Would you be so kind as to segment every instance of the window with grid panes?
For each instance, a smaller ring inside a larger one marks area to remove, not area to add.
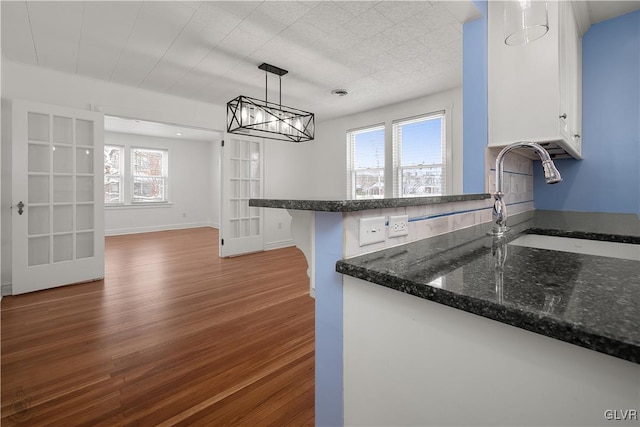
[[[394,166],[394,196],[399,197],[414,197],[440,195],[446,194],[446,140],[445,111],[438,112],[394,122],[392,126],[393,138]]]
[[[155,203],[168,201],[168,151],[159,149],[131,148],[132,187],[132,203]]]
[[[379,125],[347,132],[347,193],[349,198],[357,199],[383,198],[385,193],[385,127]]]
[[[106,205],[111,204],[120,204],[124,202],[123,187],[123,175],[124,147],[120,146],[106,145],[104,147],[104,202]]]

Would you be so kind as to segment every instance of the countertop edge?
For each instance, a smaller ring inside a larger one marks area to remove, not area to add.
[[[416,285],[408,280],[398,278],[384,273],[372,271],[366,268],[349,265],[341,259],[336,265],[336,272],[343,274],[437,303],[541,335],[625,360],[633,363],[640,364],[640,347],[614,338],[604,336],[563,321],[533,314],[514,307],[507,307],[492,302],[455,293],[442,289],[421,286],[421,293],[413,290]]]
[[[551,236],[564,237],[589,240],[604,241],[620,243],[636,244],[640,244],[640,236],[623,235],[606,233],[598,233],[581,231],[559,230],[535,227],[531,227],[527,230],[529,234],[533,234]]]
[[[422,197],[348,200],[319,200],[275,199],[257,199],[253,198],[249,200],[249,206],[257,207],[329,212],[352,212],[365,210],[391,208],[414,206],[439,204],[464,201],[483,200],[491,198],[491,195],[487,193],[480,193],[476,194],[453,195]]]

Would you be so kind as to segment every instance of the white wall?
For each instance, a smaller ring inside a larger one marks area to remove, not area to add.
[[[463,425],[486,426],[506,425],[573,426],[636,425],[637,421],[606,421],[605,410],[637,409],[640,386],[640,368],[637,364],[563,342],[351,277],[344,276],[344,424],[349,426],[430,425]]]
[[[304,156],[307,149],[317,141],[298,144],[280,141],[265,139],[264,144],[264,166],[265,170],[264,179],[264,197],[272,199],[301,199],[310,198],[309,188],[312,176],[309,172],[314,167],[314,160]],[[273,209],[265,208],[264,213],[265,223],[265,249],[274,249],[279,247],[290,246],[294,244],[291,235],[291,217],[285,209]]]
[[[89,109],[93,106],[98,107],[106,114],[195,127],[220,131],[225,130],[225,101],[218,104],[201,102],[94,79],[16,63],[4,60],[2,64],[2,97],[9,99],[22,99],[81,109]]]
[[[462,194],[462,146],[463,142],[462,127],[462,88],[451,90],[405,102],[331,120],[319,122],[316,127],[316,139],[306,146],[307,150],[304,155],[310,168],[305,172],[310,177],[302,176],[309,185],[307,197],[318,198],[346,199],[346,154],[345,139],[347,130],[378,124],[385,123],[387,130],[387,137],[389,139],[392,121],[445,109],[450,107],[452,111],[452,189],[451,194]],[[391,159],[391,152],[384,153],[387,159]]]
[[[169,204],[152,206],[134,206],[128,205],[113,207],[105,207],[105,235],[112,235],[206,226],[214,226],[214,214],[216,203],[212,183],[212,173],[215,169],[212,164],[213,147],[218,145],[219,135],[212,133],[212,142],[152,137],[123,133],[105,132],[105,144],[125,146],[125,156],[130,156],[130,147],[153,148],[169,150]]]
[[[212,195],[210,208],[211,216],[211,226],[218,229],[220,226],[220,208],[221,186],[221,145],[219,141],[211,145],[209,161],[210,161],[210,190]]]
[[[11,124],[10,115],[4,113],[10,108],[7,101],[2,98],[2,114],[0,114],[1,123],[0,158],[0,225],[1,234],[0,243],[0,252],[1,256],[0,265],[0,285],[11,283],[11,237],[12,233],[11,226],[11,173],[12,169],[11,164],[11,146],[10,142],[11,128]],[[0,295],[4,294],[4,289],[0,289]]]

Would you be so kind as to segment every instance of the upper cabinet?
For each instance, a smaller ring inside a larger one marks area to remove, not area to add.
[[[519,141],[531,141],[541,143],[555,158],[570,157],[582,159],[581,119],[582,73],[582,42],[574,8],[578,2],[558,1],[548,1],[549,30],[546,35],[528,44],[516,46],[507,46],[504,41],[503,9],[504,3],[500,1],[489,1],[488,60],[489,147],[500,147]]]

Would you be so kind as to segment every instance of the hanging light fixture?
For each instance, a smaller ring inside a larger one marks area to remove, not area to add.
[[[313,113],[282,105],[281,82],[281,77],[289,72],[288,71],[269,64],[263,63],[258,68],[265,71],[265,100],[261,100],[244,96],[238,96],[227,103],[227,132],[232,133],[249,135],[271,139],[281,140],[299,143],[314,139],[315,122]],[[268,73],[279,75],[280,87],[280,95],[279,104],[267,101]]]
[[[539,0],[508,0],[504,2],[504,18],[505,44],[513,46],[526,44],[538,39],[547,33],[549,28],[547,2]]]

